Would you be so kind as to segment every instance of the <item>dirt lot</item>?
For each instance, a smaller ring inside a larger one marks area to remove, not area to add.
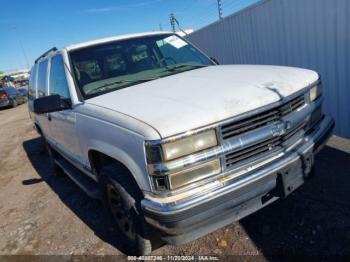
[[[57,177],[52,175],[48,157],[45,152],[41,141],[31,126],[26,105],[13,109],[0,110],[1,127],[0,134],[0,255],[20,254],[55,255],[107,255],[121,255],[122,246],[117,236],[111,235],[104,230],[106,223],[100,203],[89,198],[65,176]],[[328,145],[319,155],[316,161],[317,176],[284,201],[278,201],[264,209],[236,223],[191,243],[181,246],[164,246],[154,251],[152,255],[201,255],[206,254],[219,255],[223,258],[248,258],[257,255],[260,260],[282,255],[350,255],[350,141],[333,137]]]

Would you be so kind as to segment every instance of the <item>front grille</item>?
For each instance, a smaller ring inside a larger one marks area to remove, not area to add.
[[[230,153],[225,156],[226,165],[227,169],[232,167],[239,163],[243,164],[250,161],[254,158],[258,159],[264,155],[272,152],[281,148],[290,146],[288,142],[291,142],[288,140],[293,140],[292,137],[296,135],[296,136],[301,137],[296,134],[305,128],[305,123],[303,122],[294,128],[288,131],[285,135],[269,139],[253,145],[237,151]]]
[[[237,121],[226,124],[221,127],[222,138],[225,140],[241,134],[267,125],[270,123],[278,121],[281,117],[286,116],[305,104],[305,99],[303,94],[279,106],[256,115]]]

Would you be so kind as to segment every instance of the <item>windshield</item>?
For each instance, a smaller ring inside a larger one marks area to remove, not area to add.
[[[211,60],[181,38],[176,35],[170,34],[163,34],[116,41],[75,50],[70,52],[71,61],[76,81],[84,97],[88,98],[133,85],[139,83],[149,81],[174,74],[214,64]]]

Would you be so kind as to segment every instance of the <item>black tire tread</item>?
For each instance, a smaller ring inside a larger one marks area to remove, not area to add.
[[[104,195],[103,200],[105,208],[107,211],[110,218],[111,216],[106,199],[105,188],[107,184],[113,181],[119,184],[127,193],[133,200],[135,210],[137,214],[137,218],[139,226],[137,230],[137,243],[127,243],[125,252],[129,255],[147,255],[151,253],[152,249],[152,242],[147,238],[150,236],[149,227],[144,220],[140,203],[143,197],[143,195],[141,191],[134,180],[130,177],[131,175],[128,170],[123,169],[120,165],[116,163],[111,164],[103,167],[100,172],[100,181],[101,189]],[[112,218],[109,219],[113,220]]]

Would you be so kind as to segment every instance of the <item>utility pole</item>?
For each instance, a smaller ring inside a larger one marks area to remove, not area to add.
[[[175,31],[175,16],[172,12],[170,15],[170,21],[171,27],[173,32],[175,33],[176,29]]]
[[[222,14],[222,1],[221,0],[217,0],[218,14],[220,20],[223,19]]]
[[[177,24],[178,29],[186,35],[188,34],[180,27],[179,21],[178,21],[173,13],[171,13],[170,16],[170,22],[172,29],[172,30],[175,34],[176,30],[175,27]]]

